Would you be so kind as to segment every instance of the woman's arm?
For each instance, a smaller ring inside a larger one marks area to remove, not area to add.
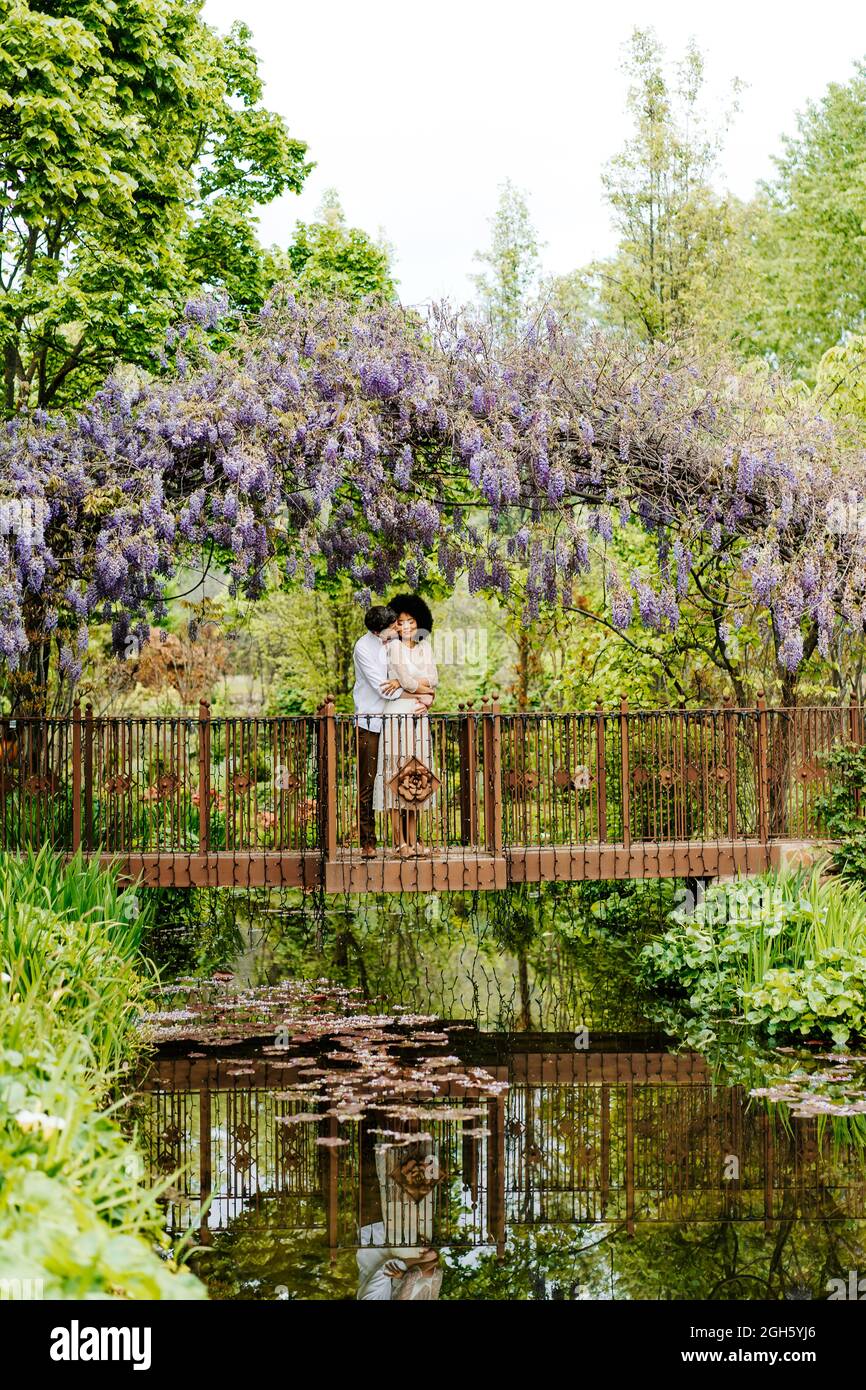
[[[415,671],[408,645],[398,639],[391,642],[388,649],[389,675],[394,679],[398,680],[402,689],[412,694],[418,689],[419,678]]]
[[[439,684],[438,670],[429,638],[420,644],[422,673],[427,684],[434,692]]]
[[[436,689],[438,684],[438,672],[428,640],[415,646],[414,653],[415,669],[421,676],[417,683],[415,692],[418,703],[416,712],[430,709],[434,701]]]

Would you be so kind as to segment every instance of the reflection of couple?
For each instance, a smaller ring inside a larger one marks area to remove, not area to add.
[[[432,773],[429,710],[439,680],[429,638],[433,620],[427,604],[417,595],[397,595],[388,606],[372,606],[365,615],[366,633],[356,643],[353,654],[356,678],[353,695],[358,729],[359,826],[362,854],[370,857],[376,852],[375,811],[390,812],[395,850],[404,856],[424,851],[418,840],[418,800],[413,798],[418,771]],[[423,799],[427,809],[434,803],[430,794]]]
[[[371,1112],[361,1130],[360,1157],[360,1247],[357,1252],[359,1281],[357,1298],[366,1301],[398,1301],[437,1300],[443,1276],[438,1251],[429,1244],[433,1231],[434,1192],[439,1180],[438,1161],[430,1138],[411,1145],[377,1143],[376,1113]],[[377,1121],[382,1124],[389,1123],[382,1114]]]

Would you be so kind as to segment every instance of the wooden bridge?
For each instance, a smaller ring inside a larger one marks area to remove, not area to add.
[[[574,713],[502,713],[495,701],[430,717],[427,773],[412,783],[422,844],[405,858],[395,853],[389,815],[378,816],[380,845],[373,858],[362,856],[358,832],[358,731],[355,717],[336,713],[331,699],[313,716],[255,719],[212,716],[206,703],[192,716],[99,716],[77,705],[66,718],[0,718],[0,852],[16,853],[43,844],[121,864],[124,875],[150,886],[290,886],[334,892],[447,891],[502,888],[515,883],[644,877],[716,877],[765,870],[823,839],[818,797],[830,787],[826,756],[836,744],[865,741],[862,706],[768,708],[761,698],[754,708],[634,711],[623,698],[617,709]]]

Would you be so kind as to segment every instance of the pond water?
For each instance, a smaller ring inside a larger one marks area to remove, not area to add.
[[[158,1049],[136,1092],[135,1113],[151,1180],[162,1186],[167,1230],[197,1245],[191,1261],[217,1299],[279,1299],[376,1297],[466,1299],[795,1299],[849,1297],[866,1265],[866,1146],[863,1114],[826,1115],[830,1097],[856,1111],[865,1093],[866,1060],[785,1051],[765,1055],[741,1037],[702,1051],[662,1031],[663,1011],[635,985],[630,939],[658,927],[673,898],[674,884],[609,890],[566,887],[518,893],[314,901],[290,894],[216,894],[167,909],[150,942],[154,956],[174,982],[150,1026]]]

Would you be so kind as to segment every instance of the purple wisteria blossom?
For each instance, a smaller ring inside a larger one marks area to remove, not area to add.
[[[635,620],[664,632],[674,628],[704,556],[728,557],[733,610],[753,610],[773,625],[786,671],[800,664],[809,628],[825,653],[840,629],[862,634],[866,612],[864,465],[807,405],[771,382],[730,391],[730,364],[708,368],[665,347],[574,335],[549,315],[512,346],[495,345],[485,330],[438,306],[425,319],[396,305],[301,304],[282,288],[222,352],[208,349],[204,332],[218,324],[225,306],[192,302],[175,334],[185,360],[156,380],[113,380],[76,416],[13,418],[0,435],[0,500],[4,504],[0,534],[0,661],[14,670],[38,631],[56,643],[63,673],[76,678],[89,620],[111,621],[116,647],[164,616],[166,589],[182,564],[212,553],[238,591],[255,598],[276,570],[312,585],[320,571],[349,574],[360,597],[384,591],[398,572],[421,584],[436,566],[449,584],[465,573],[471,590],[507,592],[516,568],[524,575],[529,615],[545,604],[571,603],[575,582],[593,562],[612,566],[618,530],[634,524],[652,538],[659,558],[655,572],[608,578],[612,622],[622,630]],[[39,524],[24,526],[27,507]]]

